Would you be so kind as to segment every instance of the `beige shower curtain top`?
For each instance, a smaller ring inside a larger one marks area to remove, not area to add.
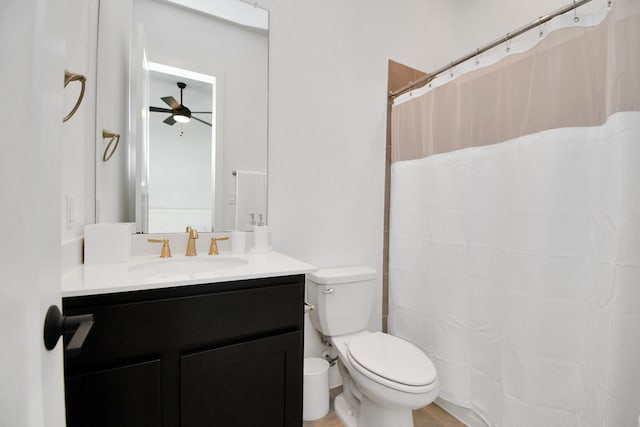
[[[595,126],[603,124],[609,116],[616,112],[640,110],[640,54],[629,55],[630,51],[640,52],[640,1],[623,1],[615,3],[607,19],[595,27],[579,27],[557,30],[550,34],[533,49],[506,57],[496,64],[463,75],[418,97],[394,106],[392,110],[392,162],[419,158],[474,146],[483,146],[554,128]]]

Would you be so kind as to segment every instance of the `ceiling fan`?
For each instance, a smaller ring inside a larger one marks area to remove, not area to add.
[[[168,125],[172,126],[177,122],[186,123],[193,119],[211,127],[213,125],[192,115],[195,114],[211,114],[211,111],[197,111],[193,112],[182,103],[183,99],[183,91],[186,87],[186,84],[182,82],[177,82],[177,86],[180,88],[180,103],[177,102],[174,97],[170,96],[160,98],[171,108],[165,108],[150,106],[150,112],[159,112],[168,113],[172,114],[162,121]]]

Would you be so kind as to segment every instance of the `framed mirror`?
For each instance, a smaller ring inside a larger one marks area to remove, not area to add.
[[[96,151],[96,222],[136,222],[137,232],[183,232],[187,225],[202,231],[248,230],[252,218],[267,217],[266,185],[267,165],[268,11],[239,0],[220,0],[213,2],[193,0],[111,0],[100,2],[98,46],[98,87],[96,117],[97,134],[104,129],[122,134],[121,148],[108,162],[103,161],[100,145]],[[188,122],[180,122],[180,106],[194,112],[211,112],[193,114]],[[166,101],[171,98],[176,102],[172,106]]]

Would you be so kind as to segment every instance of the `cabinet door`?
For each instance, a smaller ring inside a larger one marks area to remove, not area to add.
[[[300,427],[302,420],[302,332],[289,333],[181,356],[181,427],[215,426],[234,427],[258,426],[263,427]]]
[[[66,378],[66,395],[67,427],[161,427],[160,380],[160,360],[153,360],[147,362],[79,375],[71,376]]]

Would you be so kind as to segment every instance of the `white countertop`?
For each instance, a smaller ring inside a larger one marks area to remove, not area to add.
[[[182,255],[175,255],[171,258],[161,259],[157,256],[134,256],[126,263],[81,265],[64,275],[62,281],[62,297],[71,297],[164,288],[190,285],[303,274],[318,270],[315,267],[277,252],[271,251],[263,253],[249,253],[238,255],[222,252],[218,256],[200,255],[193,257],[186,257]],[[237,261],[241,258],[247,263],[227,268],[207,270],[206,263],[216,256],[222,263],[226,260]],[[192,272],[184,271],[187,262],[195,262],[199,266]],[[177,271],[173,271],[169,264],[176,261]],[[154,272],[155,262],[160,267]]]

